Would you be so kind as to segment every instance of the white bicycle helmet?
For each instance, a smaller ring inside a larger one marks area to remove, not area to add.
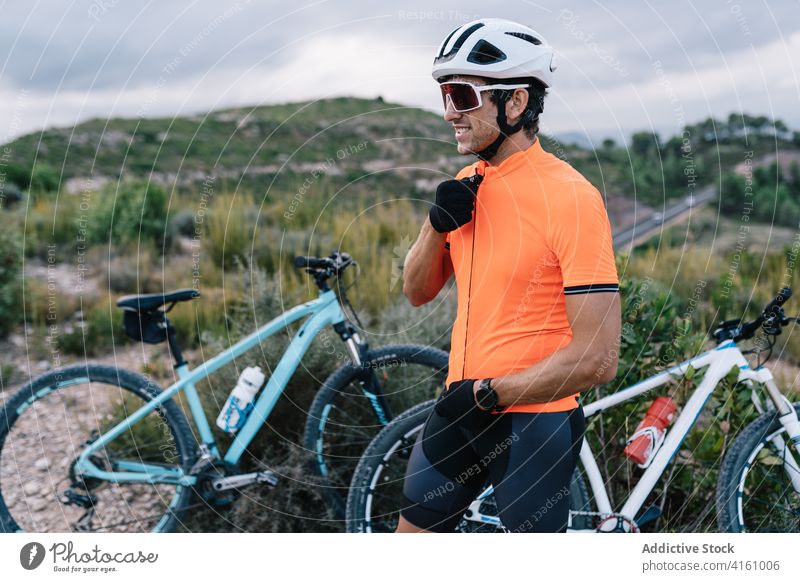
[[[447,36],[438,48],[433,65],[432,76],[437,80],[448,75],[465,75],[486,77],[494,79],[505,79],[525,77],[532,77],[538,79],[548,88],[552,86],[555,67],[553,49],[537,32],[526,26],[508,20],[495,18],[486,18],[467,23],[456,29]]]
[[[539,34],[530,28],[505,19],[487,18],[467,23],[451,32],[439,46],[433,64],[432,75],[439,83],[443,77],[455,75],[475,76],[493,79],[537,79],[547,90],[552,86],[555,67],[553,49]],[[511,92],[501,90],[497,111],[498,137],[489,145],[474,154],[480,159],[492,160],[507,137],[521,130],[528,123],[537,120],[543,109],[543,102],[530,103],[517,123],[509,125],[504,108]]]

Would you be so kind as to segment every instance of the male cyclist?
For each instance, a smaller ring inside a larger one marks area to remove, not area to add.
[[[609,222],[600,192],[567,163],[544,151],[537,136],[545,92],[553,85],[553,50],[535,30],[503,19],[483,19],[460,26],[445,38],[434,57],[433,76],[440,84],[445,110],[444,119],[453,125],[460,155],[475,154],[479,160],[437,186],[436,199],[404,264],[404,293],[414,306],[431,301],[455,273],[459,307],[452,331],[449,373],[445,388],[412,450],[404,483],[405,498],[397,531],[454,531],[463,512],[487,483],[493,484],[501,522],[512,532],[561,532],[567,528],[569,485],[583,437],[584,417],[576,395],[615,376],[620,332],[620,304]]]

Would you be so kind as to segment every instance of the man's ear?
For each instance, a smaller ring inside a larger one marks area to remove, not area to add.
[[[525,110],[529,100],[529,92],[523,88],[518,88],[513,91],[511,96],[506,103],[506,117],[510,125],[513,125],[521,117]]]

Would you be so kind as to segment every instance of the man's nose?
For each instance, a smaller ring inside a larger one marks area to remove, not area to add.
[[[445,121],[452,122],[459,118],[462,114],[456,111],[451,97],[448,94],[445,99],[445,110],[443,116]]]

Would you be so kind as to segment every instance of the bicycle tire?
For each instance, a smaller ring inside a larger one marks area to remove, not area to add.
[[[725,457],[721,466],[717,485],[716,500],[718,515],[718,526],[720,531],[734,533],[761,530],[761,523],[754,522],[767,520],[772,521],[768,525],[773,525],[777,517],[775,511],[785,504],[772,501],[770,506],[762,500],[754,501],[756,492],[760,491],[787,494],[792,502],[790,516],[785,523],[788,528],[777,531],[800,531],[800,495],[793,492],[791,486],[775,485],[772,481],[778,477],[761,478],[761,474],[773,467],[782,464],[774,448],[767,444],[770,438],[786,432],[780,423],[776,412],[769,412],[762,415],[747,426],[734,441]],[[772,513],[756,519],[761,507]],[[746,479],[752,475],[758,480],[746,486]],[[756,460],[764,460],[769,462],[765,463],[766,469],[761,469]],[[800,403],[794,403],[795,410],[800,414]],[[776,474],[786,476],[785,470],[781,468]],[[774,459],[767,458],[770,454],[774,455]],[[768,484],[773,486],[768,491]],[[753,525],[748,526],[747,520]]]
[[[373,530],[372,517],[369,513],[372,506],[373,483],[377,470],[385,465],[389,455],[403,447],[412,447],[418,432],[428,417],[436,400],[431,400],[419,404],[400,415],[382,430],[365,451],[355,471],[348,496],[346,508],[346,525],[348,533],[363,533]],[[570,483],[570,510],[575,511],[588,511],[591,506],[586,486],[577,466]],[[577,529],[586,527],[584,521],[585,517],[578,516],[573,518],[573,527]],[[474,523],[463,520],[456,531],[464,532],[471,529],[467,524]],[[489,531],[484,528],[476,531]],[[495,527],[495,531],[503,531]]]
[[[310,406],[304,432],[304,447],[313,454],[312,471],[316,476],[335,519],[344,519],[346,498],[353,472],[365,448],[393,416],[381,420],[364,397],[357,394],[356,384],[365,368],[384,372],[391,367],[407,365],[418,365],[420,375],[430,375],[413,393],[410,386],[402,386],[404,393],[384,394],[399,412],[422,400],[426,400],[436,395],[435,391],[442,388],[447,375],[449,354],[434,347],[409,344],[381,346],[367,351],[362,368],[350,363],[342,365],[326,379]],[[333,416],[339,411],[348,417],[355,416],[354,408],[359,408],[359,415],[353,423],[353,432],[363,433],[348,451],[333,452],[335,433],[333,426],[345,427],[343,422],[336,422]],[[393,372],[391,389],[400,388],[405,377]],[[390,380],[384,378],[384,388],[389,384]]]
[[[161,392],[159,387],[142,375],[126,370],[98,364],[84,364],[55,370],[39,377],[20,388],[5,404],[0,413],[0,467],[4,452],[13,455],[16,451],[7,451],[7,439],[23,413],[36,403],[51,395],[61,394],[71,389],[74,395],[76,386],[86,386],[101,384],[117,390],[122,389],[145,402],[156,398]],[[187,419],[173,400],[167,400],[155,413],[166,423],[175,447],[169,450],[170,460],[174,459],[186,472],[194,464],[196,456],[196,443]],[[174,531],[180,522],[192,495],[192,488],[176,486],[176,491],[164,514],[150,531],[167,532]],[[16,503],[13,490],[4,490],[0,481],[0,532],[22,532],[22,528],[10,511],[6,501],[11,500]],[[96,415],[93,421],[99,423],[99,414],[92,399],[92,412]],[[32,411],[34,418],[38,418],[38,411]],[[67,458],[78,456],[68,453]],[[125,393],[118,392],[123,399]],[[133,503],[125,500],[129,507]],[[25,431],[24,423],[20,430]],[[140,460],[142,454],[137,450]],[[12,448],[16,448],[16,444],[12,443]]]

